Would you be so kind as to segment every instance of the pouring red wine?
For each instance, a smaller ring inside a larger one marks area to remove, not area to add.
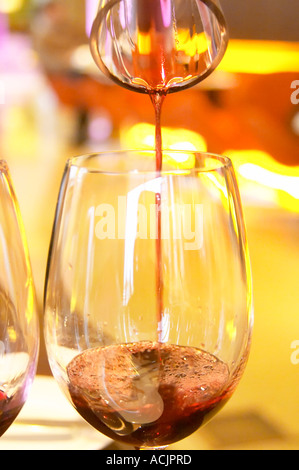
[[[64,259],[62,255],[65,244],[58,244],[60,230],[67,234],[67,222],[60,211],[70,212],[69,221],[75,206],[69,206],[68,186],[81,188],[82,182],[76,181],[76,171],[68,173],[61,191],[61,205],[58,209],[50,259],[47,286],[50,298],[46,302],[46,324],[57,325],[47,332],[47,343],[58,380],[66,382],[69,395],[75,408],[92,426],[113,439],[132,445],[137,449],[163,448],[190,435],[215,414],[232,395],[241,377],[249,351],[251,328],[249,265],[239,198],[232,169],[228,160],[221,157],[204,155],[194,151],[194,158],[203,165],[186,172],[175,174],[177,187],[170,186],[169,194],[164,195],[160,189],[155,191],[156,236],[155,241],[155,284],[156,306],[155,339],[132,340],[135,336],[138,312],[127,306],[127,283],[123,291],[121,311],[114,314],[133,320],[125,334],[126,343],[113,339],[106,345],[79,348],[78,329],[71,334],[63,332],[65,325],[83,322],[74,311],[68,321],[65,311],[58,313],[64,320],[53,322],[53,312],[59,311],[61,300],[52,295],[63,268]],[[169,93],[179,92],[202,81],[214,71],[224,55],[228,41],[226,25],[218,0],[101,0],[92,31],[90,41],[93,58],[102,72],[118,85],[132,91],[149,95],[154,108],[156,128],[154,173],[149,174],[157,180],[164,177],[161,120],[163,103]],[[228,204],[235,213],[220,217],[217,242],[212,221],[207,220],[205,229],[206,243],[204,255],[198,248],[195,254],[183,253],[174,236],[166,249],[162,238],[163,196],[172,204],[178,193],[181,198],[186,191],[186,185],[190,186],[191,199],[196,200],[201,192],[212,213],[227,213]],[[190,277],[194,269],[201,278],[202,286],[194,286],[198,291],[191,303],[187,302]],[[74,357],[66,363],[54,352],[59,345],[70,349]],[[170,270],[181,265],[182,272],[177,274],[180,282],[171,280],[165,267],[166,263]],[[209,192],[214,184],[217,192],[222,187],[222,199],[209,197]],[[165,341],[165,327],[173,331],[177,338],[173,341]],[[218,242],[224,244],[220,251],[228,256],[227,265],[219,259]],[[84,177],[89,178],[104,177],[99,173],[90,171],[88,167]],[[138,171],[125,175],[139,186]],[[131,261],[141,265],[145,250]],[[232,217],[236,220],[234,233],[227,228]],[[85,165],[85,158],[73,164],[75,169]],[[87,322],[83,330],[91,344]],[[90,277],[94,275],[96,262],[93,258]],[[196,329],[200,329],[203,340],[198,342]],[[99,323],[103,311],[93,314]],[[172,175],[167,175],[168,183],[173,185]],[[123,325],[127,319],[120,318],[118,325]],[[231,278],[229,287],[221,285]],[[135,282],[133,273],[130,278],[131,285]],[[90,158],[98,165],[96,155]],[[177,315],[178,308],[186,312]],[[194,322],[193,313],[199,323]],[[134,274],[138,277],[137,267]],[[61,376],[59,370],[65,371]]]

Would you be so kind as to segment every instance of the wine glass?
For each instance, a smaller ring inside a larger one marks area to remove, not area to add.
[[[0,294],[0,435],[1,437],[13,422],[25,403],[31,384],[35,376],[39,343],[39,328],[35,300],[35,294],[26,240],[22,220],[6,162],[0,160]]]
[[[252,327],[251,284],[250,266],[240,199],[232,164],[227,157],[188,151],[164,151],[162,172],[155,171],[155,151],[122,151],[76,157],[67,162],[59,195],[50,248],[45,287],[45,338],[50,365],[54,376],[76,410],[95,428],[111,438],[139,449],[163,448],[190,435],[212,417],[232,395],[243,373],[249,352]]]
[[[91,52],[96,63],[102,71],[106,75],[118,84],[141,93],[147,93],[151,90],[160,91],[175,92],[194,85],[210,75],[219,64],[223,57],[227,47],[228,39],[226,23],[218,0],[100,0],[98,12],[92,28],[90,39]]]

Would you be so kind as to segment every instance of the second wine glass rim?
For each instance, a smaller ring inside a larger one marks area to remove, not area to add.
[[[122,174],[141,174],[158,173],[154,168],[147,169],[143,169],[136,165],[131,168],[117,169],[107,168],[107,162],[104,168],[99,167],[99,165],[92,165],[91,160],[98,158],[111,156],[111,158],[119,157],[123,158],[127,155],[136,156],[136,164],[138,161],[137,156],[144,157],[155,156],[155,150],[151,149],[137,149],[133,150],[130,149],[126,150],[110,150],[84,154],[75,156],[68,159],[67,164],[68,167],[76,167],[88,173],[109,174],[113,175]],[[232,167],[232,163],[230,158],[226,156],[208,152],[193,150],[186,150],[182,149],[178,150],[174,149],[163,149],[163,155],[176,155],[181,154],[193,156],[199,160],[200,158],[205,160],[205,162],[209,161],[209,166],[185,166],[181,168],[162,168],[161,174],[165,175],[169,173],[172,174],[174,173],[179,175],[193,172],[200,173],[208,173],[221,170],[219,169],[228,169]]]

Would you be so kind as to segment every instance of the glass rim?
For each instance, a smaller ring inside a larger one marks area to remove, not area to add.
[[[193,150],[186,150],[182,149],[178,150],[174,149],[163,149],[163,155],[165,154],[170,155],[181,154],[200,157],[215,163],[207,167],[186,166],[181,168],[162,168],[161,172],[153,168],[147,169],[138,168],[137,165],[132,168],[121,170],[103,169],[96,166],[87,165],[86,163],[92,159],[107,156],[115,157],[119,156],[123,158],[127,155],[143,156],[142,162],[146,158],[144,157],[150,155],[153,157],[156,153],[154,149],[123,149],[121,150],[110,150],[88,153],[71,157],[67,160],[66,167],[69,168],[75,168],[84,170],[84,172],[92,174],[120,175],[129,174],[136,175],[141,174],[168,175],[183,175],[195,173],[210,173],[224,169],[228,170],[233,168],[232,162],[230,158],[224,155],[209,152]]]

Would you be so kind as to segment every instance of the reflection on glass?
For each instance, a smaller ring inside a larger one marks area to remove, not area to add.
[[[161,91],[174,92],[191,86],[207,77],[219,64],[225,52],[228,40],[225,20],[218,0],[150,0],[101,0],[91,34],[91,49],[95,62],[106,75],[121,85],[138,92]]]

